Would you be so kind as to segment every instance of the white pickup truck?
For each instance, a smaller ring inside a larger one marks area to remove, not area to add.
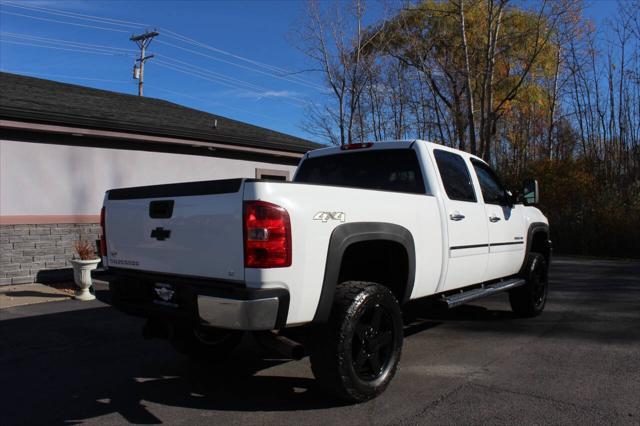
[[[547,270],[552,252],[547,218],[535,207],[539,192],[535,181],[526,182],[521,197],[509,193],[486,162],[467,153],[428,142],[418,140],[359,144],[315,150],[304,155],[292,182],[238,179],[172,184],[109,190],[106,194],[102,214],[103,236],[101,249],[104,265],[119,278],[111,282],[113,305],[125,312],[149,318],[143,334],[169,338],[183,351],[213,359],[229,352],[239,343],[243,331],[253,330],[262,342],[298,358],[308,352],[315,377],[324,388],[346,400],[363,401],[381,394],[396,372],[403,340],[402,306],[411,300],[430,297],[451,307],[501,291],[508,291],[513,312],[521,316],[536,316],[544,310],[547,294]]]

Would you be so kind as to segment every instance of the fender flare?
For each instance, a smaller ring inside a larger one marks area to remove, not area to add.
[[[377,222],[356,222],[338,225],[333,231],[329,242],[324,277],[316,311],[313,319],[313,323],[322,323],[327,321],[332,307],[343,256],[347,248],[352,244],[367,241],[384,240],[399,243],[405,248],[408,260],[408,273],[403,300],[398,301],[402,304],[409,300],[413,289],[415,277],[415,246],[411,232],[405,228],[396,224]]]
[[[525,254],[522,265],[520,270],[520,274],[524,273],[527,265],[527,261],[528,257],[531,252],[532,245],[535,234],[543,232],[547,234],[547,241],[549,252],[549,257],[547,260],[547,267],[550,262],[551,253],[552,249],[552,245],[550,237],[549,225],[543,222],[533,222],[529,227],[527,233],[526,247]]]

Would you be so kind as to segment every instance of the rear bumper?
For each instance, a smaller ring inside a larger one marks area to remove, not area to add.
[[[241,330],[269,330],[285,328],[289,305],[289,292],[284,289],[249,289],[241,282],[231,282],[165,275],[125,270],[118,268],[109,268],[118,278],[110,283],[113,306],[126,313],[147,318],[163,318],[179,321],[185,321],[214,327]],[[158,282],[174,293],[167,301],[161,299],[156,291]]]
[[[202,295],[198,295],[197,300],[198,310],[200,318],[208,324],[216,327],[241,330],[270,330],[275,328],[277,317],[279,303],[279,299],[275,297],[262,298],[251,300],[239,300],[209,296]]]

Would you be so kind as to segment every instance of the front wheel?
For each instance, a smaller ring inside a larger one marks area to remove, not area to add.
[[[400,359],[403,337],[402,315],[396,297],[385,287],[375,283],[350,281],[340,284],[337,288],[333,307],[328,323],[313,330],[308,341],[312,370],[320,385],[326,390],[342,399],[353,402],[362,402],[376,397],[384,391],[394,376]]]
[[[546,304],[548,291],[548,270],[547,263],[543,255],[536,253],[531,253],[528,259],[526,268],[524,272],[525,285],[509,291],[509,298],[512,309],[515,314],[522,317],[534,317],[542,313]]]

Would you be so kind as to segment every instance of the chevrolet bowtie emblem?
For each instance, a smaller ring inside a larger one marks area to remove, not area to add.
[[[171,232],[171,230],[166,230],[162,227],[158,227],[153,230],[152,231],[150,237],[153,238],[157,239],[158,241],[162,241],[166,239],[170,238]]]
[[[162,301],[168,302],[172,299],[175,292],[176,291],[172,290],[171,286],[167,284],[162,284],[158,283],[154,289],[155,292]]]

